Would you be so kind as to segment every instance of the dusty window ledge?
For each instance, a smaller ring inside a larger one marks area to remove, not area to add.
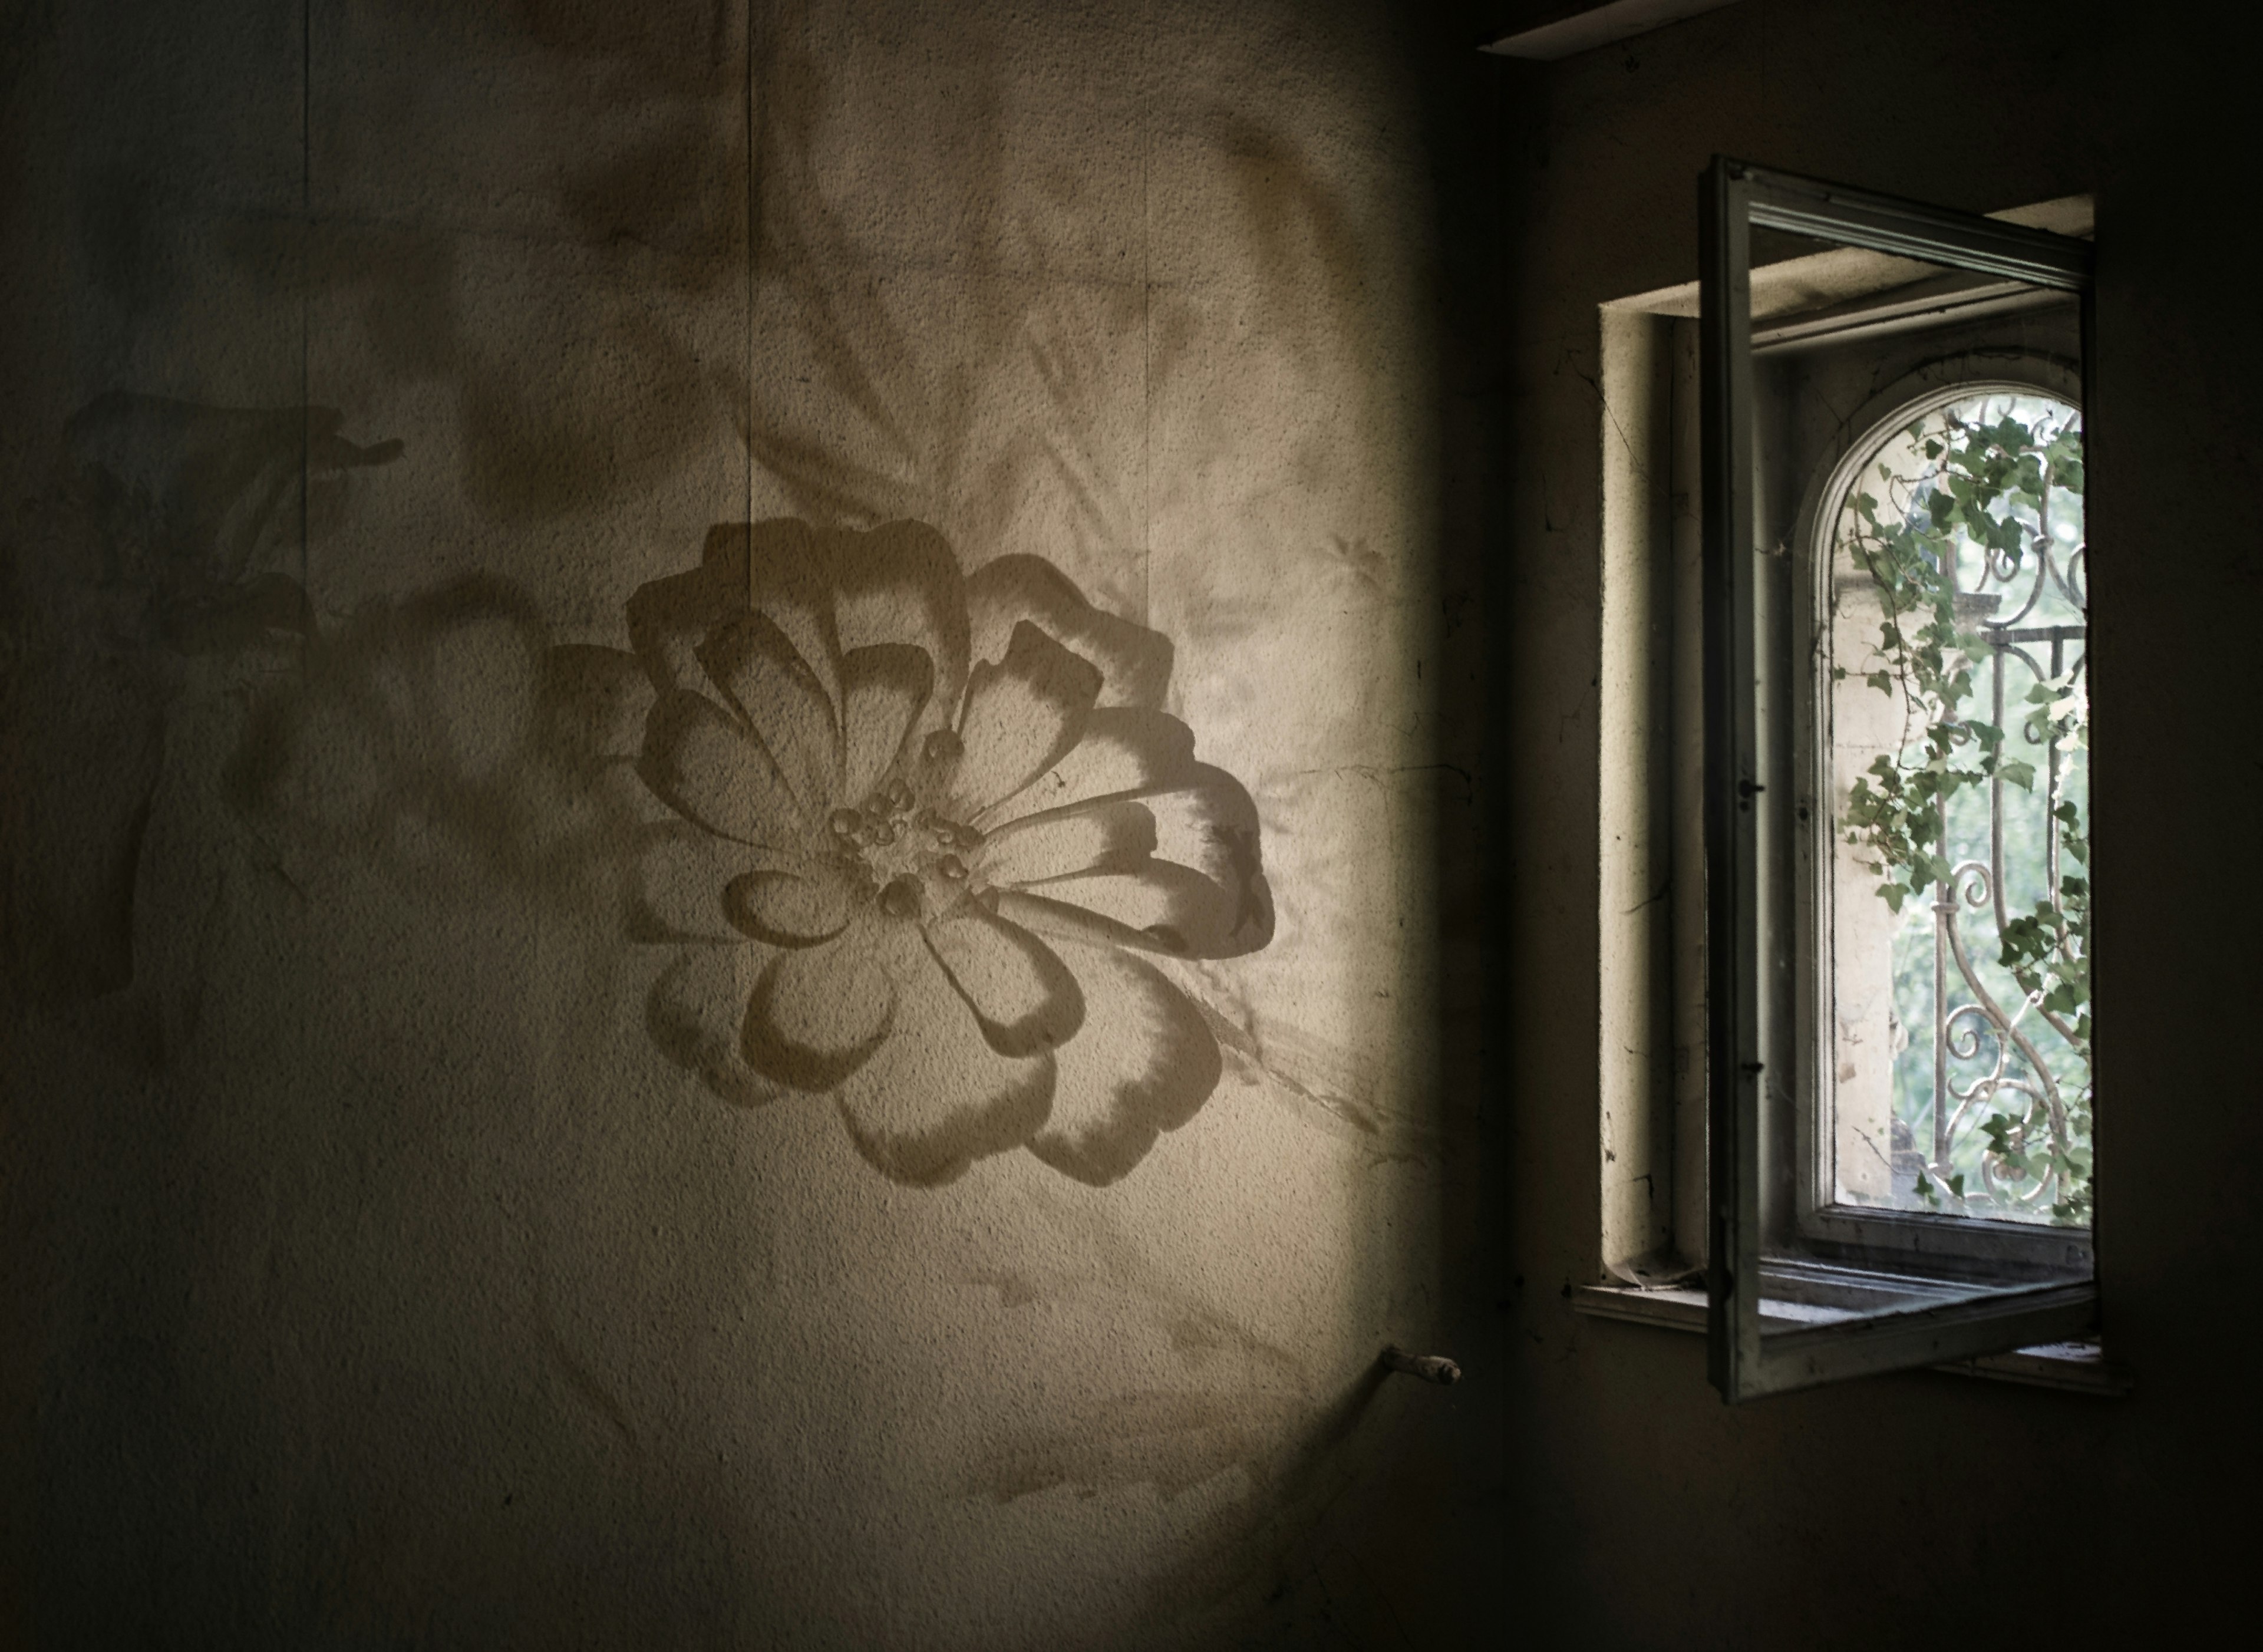
[[[2095,1339],[2034,1345],[1996,1355],[1932,1366],[1943,1373],[2107,1397],[2122,1397],[2130,1391],[2131,1380],[2127,1372],[2108,1361]],[[1703,1335],[1706,1330],[1707,1300],[1703,1291],[1586,1286],[1572,1293],[1573,1308],[1584,1315]],[[1764,1300],[1761,1310],[1762,1326],[1783,1330],[1838,1315],[1806,1304]]]

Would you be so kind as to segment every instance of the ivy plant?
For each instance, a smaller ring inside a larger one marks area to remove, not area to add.
[[[2087,742],[2086,657],[2078,646],[2071,667],[2036,677],[2018,705],[2016,730],[1992,722],[1975,706],[1976,680],[2009,635],[1988,636],[1981,621],[1993,604],[1971,593],[1992,583],[1999,601],[2053,583],[2067,603],[2079,603],[2079,526],[2086,476],[2079,422],[2053,404],[2000,398],[1956,404],[1913,422],[1904,433],[1921,464],[1876,465],[1876,482],[1849,499],[1840,546],[1876,583],[1883,615],[1869,685],[1900,701],[1905,720],[1899,750],[1877,757],[1846,796],[1841,824],[1893,912],[1928,898],[1938,922],[1957,923],[1959,903],[1977,889],[1970,869],[1960,878],[1950,840],[1955,799],[1999,787],[2033,798],[2057,838],[2057,876],[2027,910],[1977,900],[2001,912],[1995,960],[2024,998],[1981,1005],[1996,1043],[1997,1075],[1975,1091],[1988,1203],[2031,1209],[2047,1195],[2054,1221],[2087,1222],[2093,1184],[2088,835],[2082,801],[2067,786]],[[1963,1170],[1951,1163],[1920,1163],[1916,1186],[1927,1205],[1973,1200]],[[2038,774],[2037,760],[2056,749],[2055,783]]]

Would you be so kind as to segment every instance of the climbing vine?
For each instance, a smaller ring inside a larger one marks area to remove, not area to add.
[[[2088,745],[2086,654],[2053,674],[2037,669],[2022,700],[2005,702],[2004,727],[1975,707],[1976,674],[2016,640],[2001,621],[1992,637],[1983,624],[2005,589],[2031,591],[2023,614],[2048,592],[2079,622],[2084,454],[2078,417],[2052,403],[1998,399],[1959,403],[1914,421],[1904,433],[1921,465],[1876,465],[1876,484],[1849,499],[1840,546],[1876,583],[1883,614],[1869,685],[1902,704],[1905,727],[1898,750],[1877,757],[1849,789],[1840,822],[1893,912],[1928,896],[1940,921],[1954,923],[1958,902],[1999,913],[1996,961],[2021,996],[1998,1004],[1974,981],[1970,989],[1997,1051],[1996,1069],[1963,1093],[1977,1106],[1981,1187],[1968,1187],[1964,1169],[1918,1157],[1917,1192],[1926,1204],[2035,1208],[2043,1201],[2059,1222],[2087,1221],[2092,1200],[2089,841],[2083,802],[2068,786]],[[1959,795],[2007,787],[2036,795],[2057,848],[2042,895],[2026,909],[2013,909],[1991,883],[2004,869],[1956,859],[1950,839]],[[1979,1054],[1978,1026],[1949,1050],[1961,1061]]]

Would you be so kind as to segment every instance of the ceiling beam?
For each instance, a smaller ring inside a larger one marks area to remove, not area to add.
[[[1732,0],[1559,0],[1527,5],[1516,27],[1481,48],[1493,54],[1531,60],[1553,61],[1638,35],[1729,4]]]

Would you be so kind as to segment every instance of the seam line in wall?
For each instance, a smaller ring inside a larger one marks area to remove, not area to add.
[[[756,261],[759,235],[756,111],[756,0],[745,0],[742,44],[745,63],[744,116],[746,149],[746,228],[742,371],[744,403],[741,440],[744,455],[742,511],[750,533],[755,514],[753,437],[756,426]]]
[[[1141,333],[1141,537],[1139,553],[1140,590],[1140,623],[1153,627],[1152,596],[1152,515],[1153,496],[1152,449],[1152,199],[1150,185],[1152,134],[1147,97],[1153,24],[1153,4],[1143,8],[1139,43],[1141,70],[1135,105],[1139,112],[1141,185],[1140,266]]]
[[[311,458],[311,250],[312,230],[311,191],[311,44],[312,0],[301,0],[301,195],[298,240],[300,343],[300,485],[298,502],[299,576],[302,598],[311,610],[314,599],[311,575],[310,521]],[[300,671],[303,679],[308,665],[307,650],[300,650]]]

